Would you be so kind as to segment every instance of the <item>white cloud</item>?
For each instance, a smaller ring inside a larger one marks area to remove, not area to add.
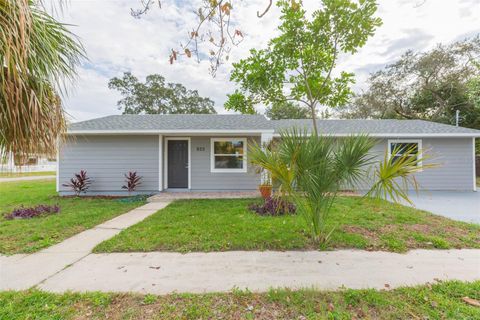
[[[202,96],[208,96],[216,102],[218,112],[225,112],[222,107],[227,93],[234,90],[234,85],[228,81],[232,62],[247,56],[249,49],[264,47],[270,38],[276,34],[279,14],[278,9],[273,6],[264,18],[258,20],[256,13],[263,10],[268,2],[261,0],[243,1],[236,3],[233,12],[245,37],[244,41],[230,53],[230,61],[219,69],[215,79],[208,74],[209,61],[202,61],[199,65],[192,59],[170,65],[168,61],[169,50],[178,47],[178,43],[185,40],[187,33],[194,25],[193,9],[197,7],[198,1],[182,1],[179,6],[174,0],[162,0],[162,8],[153,7],[142,19],[134,19],[130,14],[130,8],[139,6],[140,1],[89,1],[71,0],[58,19],[72,25],[71,30],[79,36],[86,49],[89,60],[79,70],[79,79],[75,84],[75,88],[65,100],[66,109],[75,121],[119,113],[116,103],[120,96],[107,88],[108,79],[114,76],[121,76],[123,72],[130,71],[140,78],[153,73],[163,74],[168,82],[180,82],[190,89],[197,89]],[[479,33],[480,29],[476,17],[480,16],[480,2],[476,0],[380,0],[378,14],[383,20],[383,24],[365,46],[354,56],[342,57],[339,69],[356,72],[357,80],[354,90],[358,90],[364,87],[368,73],[396,60],[406,49],[423,50],[431,48],[438,43],[446,43]],[[317,8],[319,1],[309,0],[304,3],[310,12]]]

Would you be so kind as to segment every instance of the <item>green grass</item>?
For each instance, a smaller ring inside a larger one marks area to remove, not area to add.
[[[227,293],[197,294],[176,294],[161,296],[152,295],[100,293],[73,293],[57,294],[38,291],[0,292],[0,319],[162,319],[380,319],[480,319],[480,308],[469,305],[461,299],[465,297],[480,300],[480,281],[469,283],[451,281],[437,284],[414,287],[406,287],[387,291],[365,290],[343,290],[334,292],[307,290],[272,290],[266,293],[255,293],[237,290]]]
[[[0,183],[0,254],[27,253],[34,252],[57,243],[71,236],[130,210],[143,203],[121,203],[115,200],[101,199],[63,198],[56,196],[55,187],[55,182],[50,180],[41,180],[37,181],[27,181]],[[11,212],[14,208],[35,206],[41,204],[58,204],[62,210],[59,214],[30,219],[7,220],[3,218],[4,214]]]
[[[141,222],[123,231],[117,236],[98,245],[93,251],[98,252],[172,251],[188,252],[195,251],[259,250],[287,250],[320,249],[311,242],[302,216],[295,215],[275,217],[261,217],[247,210],[248,203],[260,200],[244,199],[223,199],[219,200],[189,200],[177,201]],[[480,226],[450,220],[408,207],[394,204],[384,201],[376,202],[372,200],[355,197],[339,197],[330,215],[329,229],[335,227],[328,249],[335,248],[355,248],[371,250],[384,250],[400,252],[415,248],[449,248],[480,247]]]
[[[56,172],[54,171],[46,171],[44,172],[15,172],[17,173],[9,172],[0,172],[0,178],[13,178],[18,177],[37,176],[47,176],[56,175]]]

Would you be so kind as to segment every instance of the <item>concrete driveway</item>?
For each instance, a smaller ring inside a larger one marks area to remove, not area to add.
[[[427,211],[456,220],[480,224],[480,192],[465,192],[443,191],[422,191],[417,194],[413,191],[410,196],[416,208]]]

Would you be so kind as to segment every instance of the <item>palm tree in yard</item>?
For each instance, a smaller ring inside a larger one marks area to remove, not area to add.
[[[69,32],[65,26],[54,19],[44,11],[40,1],[28,0],[0,0],[0,139],[0,156],[4,156],[10,152],[22,155],[34,153],[54,154],[58,135],[66,129],[65,113],[62,106],[60,96],[65,90],[65,84],[76,76],[76,67],[84,56],[84,50],[73,34]]]
[[[280,140],[267,146],[262,146],[255,144],[249,146],[249,159],[253,164],[266,171],[273,182],[279,189],[279,193],[285,196],[296,205],[297,210],[305,219],[309,231],[313,240],[321,245],[325,245],[334,229],[328,230],[326,224],[332,207],[340,191],[344,189],[364,188],[368,185],[372,187],[365,195],[377,199],[391,199],[397,202],[402,200],[410,202],[408,195],[408,187],[418,189],[414,174],[419,171],[436,166],[432,163],[418,164],[428,158],[415,148],[401,150],[402,156],[390,157],[386,153],[383,159],[379,161],[371,149],[376,145],[376,140],[364,135],[359,135],[341,138],[311,134],[304,131],[291,130],[281,133]],[[400,154],[399,150],[393,150],[392,154]]]

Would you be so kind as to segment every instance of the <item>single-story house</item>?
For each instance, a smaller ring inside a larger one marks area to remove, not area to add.
[[[247,160],[248,156],[247,144],[251,141],[264,143],[276,138],[281,130],[293,127],[309,130],[312,126],[312,120],[269,120],[261,115],[115,115],[71,124],[58,150],[57,191],[62,195],[72,194],[68,187],[61,186],[83,168],[93,180],[89,194],[124,194],[124,174],[135,170],[142,178],[142,184],[137,190],[141,193],[157,193],[164,190],[214,191],[223,190],[256,190],[261,180],[260,175]],[[415,176],[422,188],[430,190],[476,190],[475,173],[475,138],[480,136],[480,130],[476,130],[419,120],[318,120],[317,125],[320,133],[340,137],[356,134],[367,134],[378,139],[374,152],[378,152],[379,156],[391,151],[398,143],[416,144],[419,149],[428,149],[434,156],[435,162],[442,164],[438,168],[422,171]]]

